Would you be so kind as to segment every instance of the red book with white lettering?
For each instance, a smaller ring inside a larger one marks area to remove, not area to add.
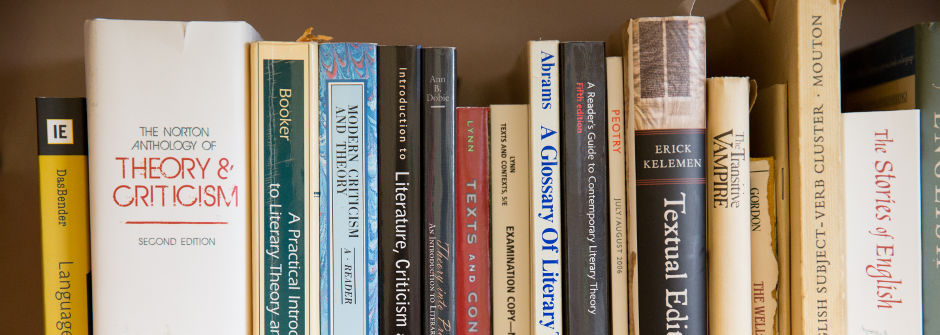
[[[457,213],[456,263],[457,285],[456,311],[457,319],[456,334],[491,334],[490,294],[489,231],[490,222],[489,213],[489,176],[488,137],[489,107],[459,107],[456,111],[456,136],[455,141]]]

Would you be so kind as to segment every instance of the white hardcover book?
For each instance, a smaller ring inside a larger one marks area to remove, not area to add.
[[[247,334],[250,323],[249,247],[248,130],[248,43],[261,37],[245,22],[185,22],[110,20],[98,19],[85,22],[86,87],[88,100],[90,216],[91,222],[91,255],[95,273],[92,282],[94,329],[97,334]]]
[[[562,334],[562,264],[561,251],[562,217],[560,192],[561,176],[559,85],[559,41],[530,41],[528,45],[529,89],[529,114],[530,140],[529,144],[532,194],[530,195],[531,201],[532,270],[533,334]]]
[[[921,256],[919,112],[915,110],[860,112],[842,114],[844,122],[845,164],[846,236],[846,280],[847,324],[848,334],[868,335],[875,334],[922,334]]]

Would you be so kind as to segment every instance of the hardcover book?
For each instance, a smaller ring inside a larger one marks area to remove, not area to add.
[[[750,123],[751,157],[773,157],[773,190],[772,209],[774,247],[773,251],[777,263],[778,275],[774,275],[777,279],[776,301],[778,306],[775,330],[777,334],[790,334],[790,293],[789,289],[790,277],[790,241],[789,206],[790,202],[789,187],[789,153],[787,119],[787,89],[785,84],[776,84],[759,90],[750,115]],[[754,261],[752,252],[752,265],[765,262]],[[751,250],[756,250],[753,244]]]
[[[319,199],[317,106],[318,96],[318,47],[316,43],[285,42],[255,42],[250,45],[251,101],[250,132],[251,136],[252,236],[252,268],[253,334],[278,334],[285,333],[310,334],[319,332],[318,294],[319,282]]]
[[[423,95],[422,104],[423,138],[428,139],[423,142],[424,176],[424,241],[426,245],[423,251],[425,257],[424,280],[424,333],[431,335],[447,335],[456,333],[456,295],[455,250],[456,234],[455,151],[456,49],[451,47],[425,48],[421,50],[422,82]]]
[[[566,332],[572,334],[583,332],[591,334],[606,334],[611,332],[610,289],[610,252],[608,204],[607,113],[605,50],[603,42],[567,42],[561,44],[562,89],[562,144],[561,151],[564,155],[562,180],[564,223],[562,249],[565,261],[563,269],[564,295],[563,315]]]
[[[940,153],[937,139],[940,135],[940,91],[936,88],[940,80],[940,26],[936,21],[918,24],[843,56],[842,82],[844,86],[844,105],[846,111],[912,109],[920,109],[921,205],[922,243],[923,322],[925,334],[940,334],[940,287],[940,233],[940,216],[934,214],[940,211],[940,198],[935,197],[936,189],[940,189],[940,176],[934,173],[934,167],[940,164]]]
[[[88,96],[89,191],[91,230],[91,257],[95,271],[92,295],[95,333],[102,334],[139,334],[154,333],[203,334],[208,333],[247,334],[250,326],[249,214],[248,43],[260,38],[253,28],[245,22],[190,22],[111,20],[98,19],[85,22],[86,89]]]
[[[491,183],[490,200],[491,204],[492,268],[492,295],[493,335],[530,334],[532,327],[531,300],[532,288],[530,268],[531,260],[529,215],[530,211],[529,164],[529,148],[528,105],[490,105],[490,177]]]
[[[922,320],[921,262],[920,191],[920,110],[904,110],[900,111],[856,112],[843,114],[845,134],[845,161],[847,168],[844,175],[846,205],[853,210],[846,211],[846,261],[848,269],[846,287],[847,334],[924,334]]]
[[[627,259],[626,179],[625,130],[623,102],[623,57],[606,57],[607,80],[607,131],[609,188],[610,248],[610,268],[611,334],[616,335],[627,335],[629,330],[627,276],[628,276]]]
[[[84,98],[54,98],[43,97],[36,98],[40,218],[42,246],[42,275],[45,334],[91,334],[90,273],[88,203],[87,140],[86,127],[86,107]]]
[[[769,335],[782,334],[779,330],[778,324],[780,315],[778,307],[780,293],[778,283],[779,274],[775,248],[777,227],[774,205],[776,190],[776,184],[774,178],[775,164],[774,157],[750,158],[749,214],[750,220],[750,269],[751,279],[750,287],[752,335]]]
[[[707,127],[706,136],[708,144],[707,183],[706,187],[708,275],[708,326],[711,333],[745,334],[751,331],[751,281],[749,267],[752,263],[750,257],[750,189],[749,88],[749,82],[747,77],[717,77],[707,79]]]
[[[383,167],[379,172],[379,295],[379,334],[421,335],[422,297],[422,228],[423,178],[421,148],[422,142],[419,46],[378,46],[378,117],[378,134],[379,140],[378,164]]]
[[[562,308],[564,300],[562,294],[562,248],[561,164],[560,114],[559,69],[559,41],[529,41],[528,45],[529,105],[529,143],[530,165],[530,224],[532,259],[531,265],[533,334],[563,334]]]
[[[708,20],[708,75],[748,76],[765,85],[786,84],[789,140],[790,226],[790,299],[791,332],[801,334],[845,334],[845,243],[844,239],[845,213],[843,190],[842,124],[840,114],[839,44],[842,1],[795,0],[791,1],[757,0],[742,0],[724,12]],[[754,133],[772,131],[766,128]]]
[[[369,43],[327,43],[319,45],[319,124],[321,209],[320,228],[320,273],[321,334],[378,334],[378,269],[377,116],[376,108],[377,90],[376,45]]]
[[[490,204],[489,158],[488,145],[489,107],[458,107],[456,112],[455,149],[456,175],[455,173],[457,207],[456,232],[456,293],[457,334],[491,334],[490,291]]]
[[[631,329],[633,333],[665,333],[679,330],[684,334],[706,334],[706,329],[705,190],[705,109],[704,20],[699,17],[651,17],[631,20],[624,30],[626,68],[625,83],[628,87],[628,118],[632,118],[631,144],[626,150],[634,152],[627,164],[635,169],[628,180],[628,187],[633,189],[629,203],[628,230],[630,243],[630,272],[636,274],[630,287]]]

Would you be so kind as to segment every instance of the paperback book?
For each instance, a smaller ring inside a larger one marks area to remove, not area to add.
[[[379,334],[421,335],[422,297],[422,231],[423,177],[421,147],[422,142],[420,76],[420,46],[378,46],[378,117],[378,147],[378,164],[383,167],[379,172],[378,188],[379,200]]]
[[[528,45],[529,125],[530,181],[530,223],[532,259],[531,268],[533,333],[539,335],[563,333],[562,307],[564,303],[562,292],[563,283],[562,272],[562,245],[561,164],[561,134],[559,75],[559,41],[529,41]]]
[[[287,333],[306,334],[317,333],[319,329],[317,290],[319,286],[319,237],[318,228],[318,173],[317,120],[318,48],[316,43],[282,42],[255,42],[250,45],[251,101],[250,132],[251,136],[252,234],[253,334],[276,334]]]
[[[455,256],[456,234],[455,130],[456,126],[456,49],[451,47],[423,48],[421,57],[422,75],[422,116],[423,138],[429,139],[423,142],[424,176],[424,244],[425,267],[423,276],[425,284],[424,293],[424,333],[431,335],[442,335],[455,334],[457,325]]]
[[[531,235],[528,217],[530,213],[529,162],[529,148],[528,105],[490,105],[490,176],[491,183],[490,200],[491,204],[492,278],[492,290],[493,334],[500,335],[529,334],[532,328],[531,281],[530,263],[531,257]]]
[[[84,98],[36,98],[40,221],[42,245],[42,275],[45,334],[92,334],[91,319],[90,290],[91,286],[88,207],[87,134],[86,104]]]
[[[456,111],[455,150],[456,173],[455,177],[457,210],[456,229],[456,293],[457,334],[491,334],[490,291],[490,206],[489,156],[488,131],[490,110],[486,107],[458,107]]]
[[[368,43],[326,43],[319,46],[319,125],[321,206],[320,231],[320,274],[321,334],[378,334],[378,265],[377,122],[377,82],[376,45]]]
[[[607,109],[605,55],[604,42],[566,42],[561,44],[562,94],[562,142],[561,151],[564,155],[562,180],[564,223],[562,249],[565,261],[563,269],[565,329],[567,333],[574,334],[581,332],[593,334],[606,334],[610,332],[610,250],[608,204]]]

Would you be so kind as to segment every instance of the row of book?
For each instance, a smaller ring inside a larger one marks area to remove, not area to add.
[[[910,103],[896,107],[924,111],[850,113],[842,123],[839,83],[837,4],[779,5],[776,22],[764,22],[764,31],[725,26],[757,17],[747,2],[708,22],[710,44],[716,31],[740,38],[739,45],[706,49],[706,20],[695,17],[638,18],[624,25],[624,57],[606,57],[604,42],[531,41],[528,45],[529,104],[457,107],[456,49],[350,43],[266,42],[246,23],[97,20],[86,22],[87,146],[83,99],[38,99],[47,333],[84,332],[94,309],[94,329],[100,333],[542,334],[731,333],[861,333],[865,330],[932,334],[927,221],[919,202],[933,199],[915,172],[931,172],[917,120],[929,107]],[[744,75],[771,84],[759,90],[748,77],[706,77],[705,64],[729,49],[745,47],[761,32],[786,41],[813,41],[809,48],[764,47],[759,53],[787,50],[765,62],[787,63],[794,78],[780,78],[780,64],[751,69],[751,59],[717,74]],[[916,81],[911,72],[873,73],[895,57],[860,53],[860,72],[869,76],[862,90],[889,79]],[[930,60],[931,54],[910,45],[938,34],[928,25],[898,35],[898,49]],[[786,23],[807,28],[794,36],[773,35]],[[858,95],[871,102],[898,101],[897,95],[879,99],[869,91]],[[880,213],[890,221],[855,227]],[[93,279],[88,274],[89,240]]]

